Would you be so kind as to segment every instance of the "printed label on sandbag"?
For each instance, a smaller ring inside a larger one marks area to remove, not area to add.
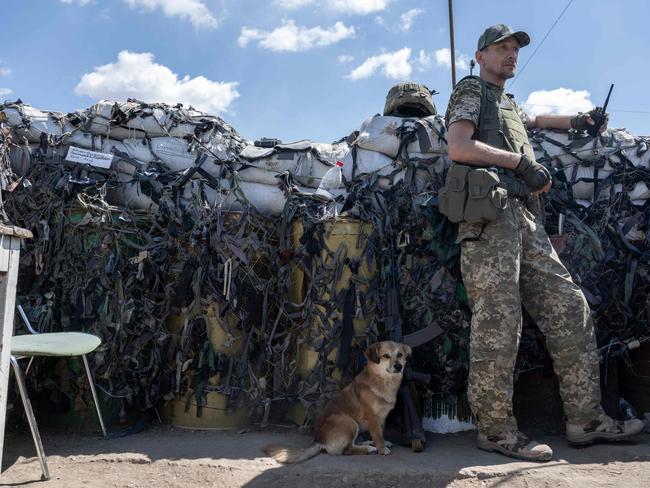
[[[88,164],[97,167],[109,169],[113,159],[113,155],[80,148],[74,146],[70,146],[66,156],[66,160],[83,164]]]
[[[195,153],[187,152],[188,146],[185,141],[169,137],[162,137],[152,139],[152,146],[156,154],[164,160],[163,156],[175,159],[182,158],[193,162],[196,157]]]

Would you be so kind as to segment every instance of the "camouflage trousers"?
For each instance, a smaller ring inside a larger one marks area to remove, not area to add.
[[[569,422],[582,423],[592,420],[602,413],[599,374],[599,363],[592,320],[589,307],[581,290],[574,282],[553,248],[542,224],[525,207],[518,199],[510,198],[506,209],[498,220],[485,225],[461,223],[459,227],[459,240],[461,244],[461,271],[472,310],[468,388],[469,403],[478,421],[479,431],[488,435],[518,429],[512,410],[513,375],[522,329],[522,304],[545,336],[547,345],[559,383],[565,413]]]

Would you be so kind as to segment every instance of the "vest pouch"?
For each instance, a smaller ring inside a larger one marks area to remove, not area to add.
[[[467,188],[467,177],[471,170],[469,166],[453,163],[447,173],[444,187],[438,192],[438,201],[439,211],[448,218],[451,222],[456,223],[460,222],[464,220],[465,210],[468,195]]]
[[[507,206],[507,190],[498,186],[500,181],[496,171],[483,168],[476,168],[469,172],[467,181],[468,193],[467,203],[465,209],[464,220],[469,223],[486,223],[494,221],[498,219]]]

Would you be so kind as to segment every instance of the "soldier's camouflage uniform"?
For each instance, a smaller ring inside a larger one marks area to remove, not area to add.
[[[597,418],[602,412],[599,379],[599,369],[594,332],[589,307],[581,290],[574,282],[553,248],[542,224],[527,208],[523,200],[509,197],[507,208],[499,219],[488,224],[459,223],[459,241],[461,245],[461,268],[472,311],[468,396],[471,407],[477,418],[480,432],[491,435],[518,429],[512,410],[513,376],[522,327],[522,304],[544,334],[559,382],[565,413],[569,422],[582,424]],[[447,125],[459,120],[468,120],[479,126],[481,83],[474,79],[465,79],[458,84],[451,96],[446,115]],[[523,123],[528,122],[525,114],[517,109]]]

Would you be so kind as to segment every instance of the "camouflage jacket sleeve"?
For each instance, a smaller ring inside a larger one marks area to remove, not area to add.
[[[447,127],[459,120],[468,120],[478,127],[480,110],[481,90],[481,85],[479,81],[475,79],[469,78],[460,81],[453,90],[449,101],[445,117]]]

